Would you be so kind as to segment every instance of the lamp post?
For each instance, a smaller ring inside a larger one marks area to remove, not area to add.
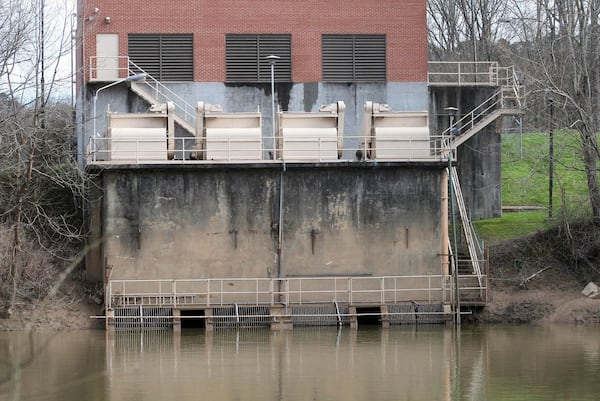
[[[450,106],[443,109],[448,112],[449,116],[449,132],[451,136],[455,136],[458,132],[458,129],[454,125],[455,118],[457,113],[459,109],[456,107]]]
[[[92,137],[95,138],[97,134],[96,127],[96,121],[98,117],[97,112],[97,100],[99,92],[106,89],[125,82],[137,81],[142,80],[146,78],[146,73],[138,73],[116,81],[106,85],[96,90],[93,97],[93,128]]]
[[[275,80],[274,69],[276,63],[281,57],[274,55],[269,55],[264,58],[269,62],[270,66],[271,78],[271,89],[272,111],[272,126],[273,148],[273,159],[277,158],[276,157],[276,137],[275,114],[275,109],[274,84]]]
[[[548,193],[549,198],[548,201],[548,219],[553,219],[553,192],[554,170],[554,138],[553,125],[554,103],[554,96],[550,93],[546,93],[546,100],[549,106],[550,121],[549,134],[549,170]]]

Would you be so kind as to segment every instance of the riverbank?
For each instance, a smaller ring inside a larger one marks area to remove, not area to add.
[[[541,281],[547,283],[555,280],[555,274],[549,272],[546,278],[540,278],[528,288],[506,282],[499,284],[492,278],[491,302],[487,307],[464,320],[480,324],[508,323],[521,324],[550,324],[557,323],[580,324],[600,324],[600,300],[594,300],[583,296],[580,292],[583,287],[578,280],[556,282],[547,288],[539,288]],[[21,305],[10,319],[0,319],[0,331],[8,331],[23,330],[27,328],[57,330],[87,329],[102,328],[104,323],[102,319],[94,319],[90,317],[102,314],[101,305],[86,293],[75,294],[72,292],[69,296],[64,294],[56,299],[41,305]]]
[[[490,247],[490,271],[491,303],[473,318],[477,321],[489,323],[553,323],[596,324],[600,323],[600,299],[591,299],[581,295],[581,290],[591,281],[600,282],[600,269],[597,252],[599,240],[598,227],[592,223],[568,226],[569,233],[562,227],[556,227],[513,240],[505,241]]]
[[[589,281],[600,282],[600,269],[597,265],[594,250],[597,243],[595,226],[575,227],[578,231],[567,250],[560,234],[551,230],[496,244],[490,248],[490,302],[488,306],[465,319],[478,323],[548,324],[553,323],[588,324],[600,324],[600,299],[590,299],[582,295],[581,291]],[[0,330],[22,330],[28,327],[43,329],[78,329],[103,328],[103,320],[90,318],[102,314],[102,288],[83,282],[83,273],[75,274],[64,283],[57,297],[41,304],[24,301],[17,305],[13,314],[9,319],[0,319]],[[573,248],[579,252],[575,263],[569,261],[568,254],[573,252]]]

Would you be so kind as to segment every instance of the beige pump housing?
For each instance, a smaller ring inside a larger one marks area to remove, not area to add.
[[[276,158],[288,161],[318,161],[337,160],[342,156],[345,105],[343,101],[321,106],[318,112],[277,112],[277,147]]]
[[[431,154],[429,129],[427,112],[397,112],[391,111],[389,105],[370,102],[366,102],[364,110],[362,126],[362,134],[363,138],[361,148],[359,152],[363,158],[382,160],[407,160],[429,158]]]

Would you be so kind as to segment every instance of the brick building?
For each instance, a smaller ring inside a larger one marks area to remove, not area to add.
[[[179,1],[168,4],[145,1],[79,0],[79,33],[83,40],[78,57],[80,67],[79,86],[79,153],[83,154],[95,119],[97,133],[104,130],[103,112],[109,105],[112,111],[142,111],[147,105],[134,97],[121,85],[115,85],[98,96],[96,110],[92,109],[90,100],[99,88],[125,77],[131,64],[138,66],[192,105],[199,101],[221,105],[226,111],[271,110],[269,54],[281,57],[274,66],[277,105],[280,109],[292,111],[315,111],[320,105],[342,100],[346,105],[346,139],[350,146],[359,139],[350,138],[359,134],[364,101],[388,103],[394,111],[427,111],[427,48],[425,0],[329,1],[294,1],[248,0],[232,2]],[[262,114],[265,137],[272,127],[268,112]]]

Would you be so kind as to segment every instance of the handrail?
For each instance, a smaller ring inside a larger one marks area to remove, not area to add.
[[[498,86],[498,63],[491,61],[481,61],[477,62],[473,61],[430,61],[428,64],[428,84],[438,84],[442,85],[455,84],[459,86],[464,85],[473,85]]]
[[[144,85],[152,90],[154,93],[148,93],[158,104],[162,103],[171,102],[175,103],[176,113],[180,110],[183,114],[183,119],[195,128],[196,122],[196,109],[184,99],[175,92],[149,74],[127,57],[128,67],[129,72],[134,74],[141,73],[146,73],[146,79],[138,83],[140,85]]]
[[[487,99],[461,118],[454,122],[445,130],[441,134],[442,138],[441,150],[448,151],[454,147],[453,143],[462,135],[474,128],[481,120],[495,110],[503,108],[504,100],[503,89],[501,88]]]
[[[458,207],[462,224],[462,226],[466,241],[473,270],[473,273],[477,275],[479,285],[482,286],[483,284],[482,270],[479,261],[480,256],[477,251],[476,246],[476,242],[474,234],[475,230],[467,213],[466,207],[464,200],[456,166],[451,166],[451,182],[454,188],[455,197]]]
[[[176,113],[180,111],[183,115],[183,120],[195,127],[196,115],[196,111],[194,106],[190,104],[183,98],[158,80],[131,60],[128,56],[116,56],[112,57],[98,56],[90,56],[89,66],[90,80],[93,81],[98,80],[99,72],[103,71],[114,72],[114,79],[115,81],[126,76],[141,73],[146,74],[146,80],[137,83],[137,85],[142,85],[148,88],[151,92],[144,92],[151,97],[152,102],[157,104],[169,102],[173,102],[176,107]],[[103,68],[98,67],[98,59],[107,60],[115,60],[118,67]]]
[[[164,141],[153,138],[148,139],[140,137],[123,137],[115,138],[91,137],[88,146],[88,164],[125,164],[150,162],[172,164],[201,163],[210,163],[216,160],[205,160],[209,151],[219,155],[218,161],[229,162],[249,161],[256,162],[272,161],[265,157],[270,154],[283,154],[284,147],[273,149],[271,142],[268,146],[258,143],[250,144],[247,137],[233,135],[219,139],[212,146],[210,150],[196,148],[196,138],[188,136],[179,136],[172,138],[176,146],[174,159],[168,161],[167,154],[166,132]],[[366,136],[344,136],[348,143],[356,143],[356,146],[343,146],[342,151],[346,153],[347,158],[337,159],[337,151],[333,158],[325,144],[337,143],[337,138],[324,138],[306,136],[302,138],[305,143],[299,142],[295,144],[294,153],[305,153],[307,157],[297,156],[285,160],[296,162],[309,162],[356,161],[356,153],[369,154],[378,148],[367,145],[376,136],[366,137],[367,141],[362,142]],[[386,147],[386,151],[402,153],[403,157],[394,158],[384,157],[375,157],[369,161],[440,161],[444,160],[441,144],[444,136],[433,136],[424,144],[421,140],[412,142],[411,137],[400,138],[396,141],[385,139],[393,144]],[[256,154],[261,152],[264,157],[260,159],[244,159],[243,154],[248,153]],[[277,141],[285,145],[284,140]],[[283,138],[276,136],[276,141]],[[359,162],[366,162],[361,157]],[[286,140],[291,139],[288,134]],[[190,157],[193,152],[194,158]]]
[[[444,303],[452,301],[453,291],[451,275],[412,275],[410,276],[389,276],[367,277],[345,276],[286,278],[222,278],[188,279],[136,280],[112,280],[107,283],[106,298],[107,308],[111,309],[121,305],[146,304],[172,306],[185,305],[217,306],[237,304],[242,305],[256,305],[333,303],[354,304],[380,302],[385,303],[394,303],[415,301],[440,302]]]

